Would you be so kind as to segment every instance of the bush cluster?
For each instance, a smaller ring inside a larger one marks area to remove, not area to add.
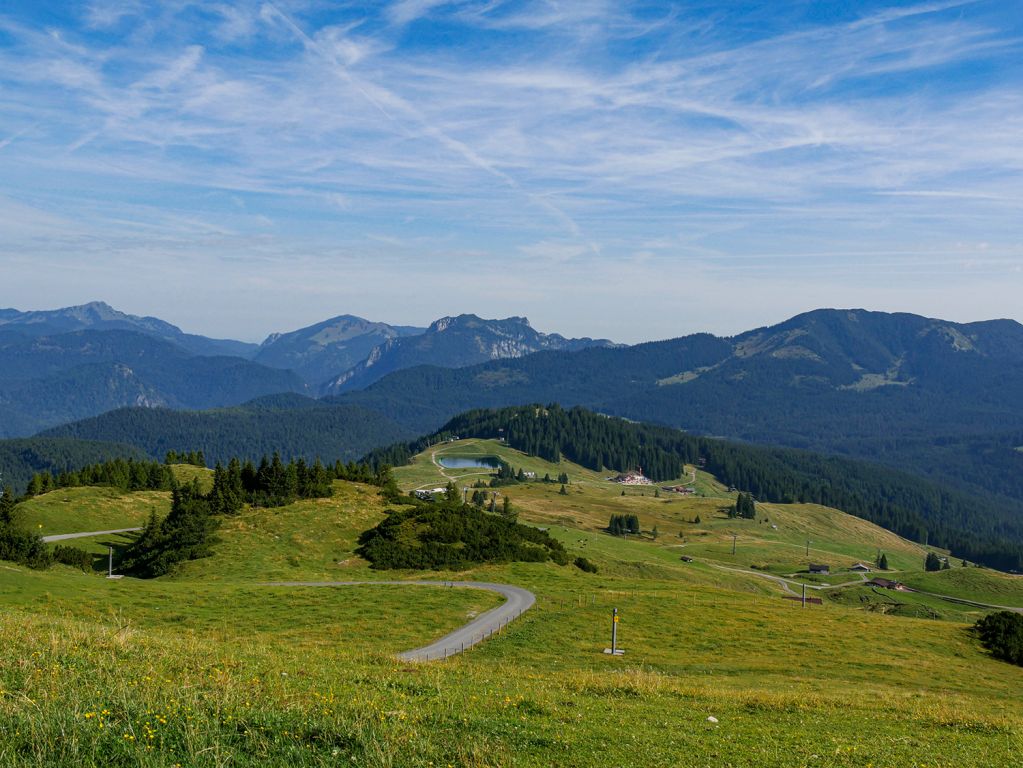
[[[976,622],[974,629],[978,634],[983,645],[997,658],[1023,667],[1023,615],[1008,611],[1000,611],[982,618]]]
[[[52,550],[53,561],[63,564],[78,567],[84,571],[88,571],[92,570],[94,559],[94,554],[73,546],[57,545]]]
[[[607,530],[613,535],[620,535],[631,534],[638,535],[641,531],[640,524],[637,516],[633,514],[624,515],[620,514],[612,514],[609,523]]]
[[[518,523],[506,516],[487,513],[471,505],[464,505],[456,501],[446,500],[438,503],[416,503],[399,510],[391,510],[380,524],[362,534],[357,553],[369,560],[373,569],[461,569],[480,563],[503,563],[515,561],[540,562],[551,560],[562,566],[570,561],[562,544],[549,536],[545,531]]]

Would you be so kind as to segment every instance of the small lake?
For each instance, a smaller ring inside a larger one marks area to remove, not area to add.
[[[453,456],[440,456],[437,460],[442,467],[449,469],[462,469],[473,468],[496,469],[500,466],[499,460],[495,457],[491,456],[465,457]]]

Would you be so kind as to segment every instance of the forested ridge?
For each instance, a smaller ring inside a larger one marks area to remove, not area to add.
[[[866,462],[826,456],[792,449],[763,447],[689,435],[681,431],[604,416],[579,408],[564,409],[557,405],[536,405],[495,410],[473,410],[452,419],[439,431],[416,441],[373,451],[364,459],[371,464],[403,464],[433,443],[452,437],[504,438],[511,447],[554,462],[563,457],[590,469],[623,471],[639,467],[655,481],[680,477],[683,464],[704,460],[707,470],[723,481],[753,495],[759,501],[782,503],[805,502],[831,506],[871,521],[910,539],[952,549],[954,555],[1006,570],[1023,569],[1023,523],[995,504],[947,489],[913,475]]]
[[[310,462],[318,456],[354,459],[373,447],[408,437],[410,433],[384,416],[358,407],[323,404],[294,394],[259,399],[243,406],[206,411],[178,411],[160,408],[124,408],[47,431],[45,436],[85,438],[125,443],[136,446],[153,458],[161,458],[168,452],[186,447],[201,449],[210,462],[226,462],[233,457],[257,459],[262,455],[276,452],[289,457],[303,457]]]
[[[476,408],[502,408],[532,402],[556,402],[707,435],[861,459],[925,477],[951,490],[969,493],[984,509],[996,509],[1007,520],[1023,520],[1023,497],[1020,493],[1023,457],[1006,433],[1023,430],[1023,326],[1010,320],[959,324],[907,314],[819,309],[727,340],[703,334],[621,348],[542,353],[457,369],[424,366],[393,373],[362,391],[346,393],[340,400],[379,411],[423,434],[434,431],[457,414]]]
[[[76,439],[64,437],[36,437],[0,440],[0,483],[11,486],[17,495],[24,492],[33,475],[42,472],[57,474],[77,470],[87,465],[117,458],[132,458],[138,460],[147,458],[146,452],[136,447],[121,443]]]

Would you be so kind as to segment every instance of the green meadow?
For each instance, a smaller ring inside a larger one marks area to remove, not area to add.
[[[885,552],[895,578],[928,591],[1021,606],[1018,579],[975,567],[923,574],[924,549],[863,521],[814,505],[758,505],[757,520],[731,520],[723,510],[735,495],[698,471],[695,496],[683,497],[642,487],[623,488],[572,464],[551,465],[488,441],[463,441],[433,448],[461,456],[495,455],[530,472],[570,475],[567,496],[543,482],[503,487],[522,521],[549,529],[572,553],[596,564],[597,574],[550,563],[487,565],[460,572],[373,571],[355,552],[359,534],[383,518],[386,508],[373,487],[337,482],[335,496],[271,510],[246,510],[221,525],[214,557],[190,562],[169,578],[113,580],[60,565],[42,573],[0,563],[0,766],[836,766],[1023,766],[1023,669],[990,659],[967,628],[985,610],[918,595],[891,594],[908,608],[883,607],[886,596],[862,586],[813,590],[825,603],[803,609],[763,574],[788,577],[813,560],[832,564],[831,585],[860,578],[839,569]],[[394,653],[425,644],[495,605],[501,598],[478,590],[382,585],[320,588],[264,586],[269,581],[425,579],[497,581],[521,585],[536,593],[538,605],[497,636],[463,655],[435,663],[401,664]],[[169,506],[167,494],[112,494],[103,489],[77,489],[74,498],[61,490],[25,503],[22,515],[49,532],[125,527]],[[395,473],[403,489],[473,481],[482,477],[436,467],[429,451]],[[604,533],[610,514],[637,514],[644,534],[625,538]],[[621,657],[608,656],[611,608],[619,608]]]

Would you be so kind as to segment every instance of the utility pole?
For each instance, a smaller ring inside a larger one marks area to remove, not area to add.
[[[736,541],[737,535],[733,533],[733,544],[731,554],[734,556],[736,553]]]
[[[806,606],[806,584],[802,585],[802,607],[805,608]]]
[[[108,577],[113,576],[112,566],[113,550],[111,545],[108,549]]]
[[[809,545],[810,547],[811,540],[808,539],[806,543],[806,554],[807,558],[809,554]]]

